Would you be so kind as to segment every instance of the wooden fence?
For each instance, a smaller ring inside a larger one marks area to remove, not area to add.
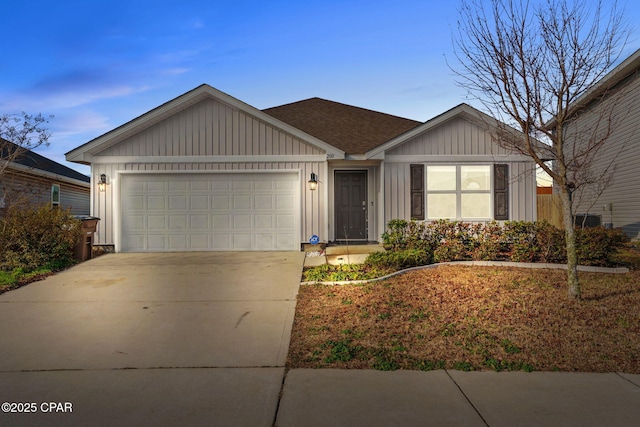
[[[561,229],[563,225],[562,214],[562,206],[559,194],[537,194],[537,217],[538,221],[545,220],[551,224]]]

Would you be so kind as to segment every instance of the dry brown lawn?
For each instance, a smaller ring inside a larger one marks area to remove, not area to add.
[[[287,365],[291,368],[403,369],[524,370],[640,373],[640,271],[623,274],[581,273],[583,301],[573,301],[567,297],[566,272],[559,270],[536,270],[513,268],[444,266],[410,273],[379,282],[362,285],[329,286],[325,285],[306,285],[300,287]]]

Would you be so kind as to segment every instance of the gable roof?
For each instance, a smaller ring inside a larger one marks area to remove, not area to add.
[[[462,103],[416,127],[392,139],[381,145],[370,150],[366,154],[366,159],[379,158],[383,153],[396,147],[423,133],[435,128],[447,122],[456,118],[461,118],[475,123],[483,127],[491,127],[503,125],[498,120],[475,108],[465,103]],[[523,134],[518,130],[506,127],[517,138]]]
[[[2,140],[0,158],[7,158],[18,150],[23,151],[11,161],[13,167],[17,165],[21,170],[34,169],[58,176],[89,183],[91,178],[75,170],[54,161],[32,151],[21,147],[9,141]]]
[[[68,161],[86,164],[90,164],[92,160],[92,155],[129,137],[205,99],[214,99],[246,113],[270,125],[280,129],[339,158],[344,157],[344,152],[320,139],[282,121],[206,84],[202,84],[194,89],[179,96],[120,126],[70,151],[65,155]]]
[[[308,99],[263,110],[264,112],[309,134],[338,148],[348,154],[363,154],[410,130],[421,124],[421,122],[315,97]]]
[[[477,121],[481,120],[490,123],[498,123],[495,119],[468,105],[463,103],[415,127],[414,128],[387,141],[383,144],[373,148],[366,153],[366,158],[373,158],[382,153],[398,146],[415,137],[448,121],[460,116],[472,121]]]
[[[614,68],[592,86],[593,87],[576,100],[570,107],[569,116],[572,116],[595,99],[601,96],[606,96],[608,91],[627,78],[640,70],[640,48]],[[546,123],[546,127],[554,126],[557,120],[553,119]]]

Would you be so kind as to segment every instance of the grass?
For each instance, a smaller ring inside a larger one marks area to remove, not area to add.
[[[8,291],[42,279],[54,273],[54,269],[45,267],[29,272],[25,272],[22,269],[18,268],[11,271],[4,271],[0,270],[0,294]]]
[[[305,285],[300,288],[287,364],[291,368],[333,368],[390,370],[401,369],[428,370],[432,369],[493,370],[612,372],[640,373],[640,270],[622,274],[580,273],[584,300],[574,302],[567,297],[565,271],[488,267],[443,266],[438,268],[413,272],[376,283],[343,286]]]

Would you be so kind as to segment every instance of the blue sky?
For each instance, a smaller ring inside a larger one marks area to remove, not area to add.
[[[0,113],[28,112],[56,116],[49,124],[52,135],[49,146],[35,151],[87,174],[90,169],[64,161],[64,153],[201,84],[206,83],[260,109],[297,101],[315,96],[418,120],[425,121],[465,101],[477,106],[475,102],[466,100],[464,91],[457,87],[446,61],[452,61],[452,33],[456,27],[458,1],[405,0],[393,1],[278,1],[210,0],[206,1],[68,0],[59,2],[26,0],[1,3],[4,39],[0,67]],[[640,4],[630,2],[627,6],[627,19],[631,25],[640,21]],[[635,27],[624,57],[640,48],[640,35]]]

